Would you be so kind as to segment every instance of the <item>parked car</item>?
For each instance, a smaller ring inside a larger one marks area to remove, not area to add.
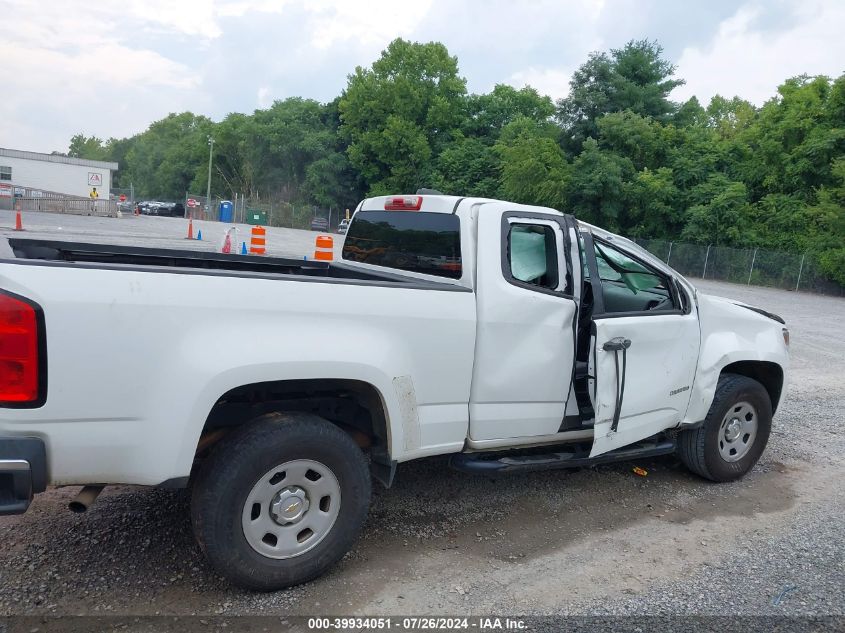
[[[313,217],[311,223],[311,230],[314,231],[328,232],[329,228],[329,223],[328,219],[321,217]]]
[[[632,242],[553,209],[479,198],[415,195],[374,197],[361,202],[348,229],[340,262],[259,257],[237,261],[211,252],[159,251],[151,258],[149,249],[8,237],[0,238],[0,336],[13,338],[0,351],[0,514],[22,513],[47,485],[84,485],[73,506],[84,511],[107,483],[187,488],[190,479],[192,529],[212,566],[235,585],[270,591],[310,580],[329,570],[351,548],[367,517],[373,478],[389,487],[401,462],[448,453],[454,469],[490,475],[575,467],[674,453],[695,474],[718,483],[738,479],[750,470],[763,452],[787,382],[789,334],[782,318],[746,303],[704,295],[680,274]],[[248,345],[213,345],[231,339],[232,332],[249,332]],[[344,332],[331,347],[314,343],[333,331]]]
[[[183,203],[177,202],[143,201],[138,204],[139,213],[146,215],[164,216],[173,217],[185,217],[185,208]]]
[[[350,219],[342,219],[339,224],[337,228],[337,233],[341,234],[345,234],[351,221]]]
[[[173,203],[168,203],[167,209],[171,217],[185,218],[185,207],[183,203],[179,202]]]

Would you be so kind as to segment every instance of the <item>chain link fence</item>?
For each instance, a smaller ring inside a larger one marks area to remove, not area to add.
[[[346,217],[346,209],[330,208],[266,200],[250,199],[238,196],[231,200],[226,200],[212,196],[210,205],[207,205],[206,196],[187,193],[185,197],[185,207],[189,216],[197,219],[261,225],[271,227],[291,228],[308,230],[312,228],[312,223],[317,217],[326,221],[325,228],[320,224],[320,230],[335,231],[341,220]]]
[[[811,255],[759,249],[744,249],[637,238],[637,243],[676,270],[684,276],[793,290],[801,290],[835,296],[845,296],[845,287],[826,278],[819,270],[818,264]]]

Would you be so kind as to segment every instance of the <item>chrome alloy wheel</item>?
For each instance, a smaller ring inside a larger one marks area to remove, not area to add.
[[[273,559],[284,559],[301,555],[319,544],[330,532],[338,516],[341,502],[341,490],[337,479],[330,469],[321,463],[304,459],[285,462],[265,473],[253,487],[245,502],[242,515],[242,528],[247,541],[256,552]]]
[[[719,451],[722,458],[727,462],[734,462],[743,458],[752,447],[757,434],[758,425],[757,420],[757,411],[750,403],[742,401],[734,404],[726,413],[720,425],[718,436]]]

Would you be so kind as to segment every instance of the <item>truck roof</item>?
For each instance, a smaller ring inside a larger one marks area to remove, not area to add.
[[[463,197],[438,194],[397,194],[393,195],[379,196],[366,199],[361,203],[360,208],[367,210],[411,210],[440,213],[453,213],[458,202],[467,199]]]
[[[468,197],[438,194],[427,194],[399,194],[373,197],[364,200],[358,209],[375,210],[420,211],[438,213],[454,213],[461,202],[476,203],[499,203],[512,204],[522,207],[527,206],[509,201],[478,197]],[[549,212],[562,213],[554,209],[545,209]]]

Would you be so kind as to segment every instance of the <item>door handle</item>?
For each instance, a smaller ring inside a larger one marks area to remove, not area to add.
[[[612,351],[616,352],[628,349],[632,344],[631,340],[623,337],[616,337],[611,339],[604,343],[602,349],[605,351]]]
[[[631,340],[624,337],[616,337],[609,340],[604,343],[602,349],[607,352],[613,352],[616,372],[616,397],[614,413],[610,429],[612,433],[617,431],[624,396],[627,360],[627,350],[631,345]],[[622,362],[621,373],[619,363],[619,352],[622,352]]]

